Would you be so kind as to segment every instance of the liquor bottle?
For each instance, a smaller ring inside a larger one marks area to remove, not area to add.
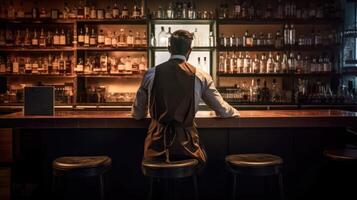
[[[14,1],[10,1],[10,2],[7,9],[7,18],[10,19],[15,19],[15,8],[13,2]]]
[[[102,9],[97,9],[97,19],[103,20],[104,18],[104,10]]]
[[[48,31],[47,33],[46,42],[46,46],[53,46],[54,45],[53,42],[53,35],[51,31]]]
[[[172,4],[172,2],[170,2],[167,10],[166,11],[166,15],[167,19],[173,19],[174,17],[174,10]]]
[[[129,11],[126,5],[127,4],[124,4],[123,9],[121,14],[121,18],[124,19],[129,19]]]
[[[244,69],[244,57],[241,51],[239,54],[239,57],[237,59],[237,73],[243,73]]]
[[[214,35],[212,31],[210,31],[209,36],[209,46],[211,47],[215,47],[215,39]]]
[[[59,45],[64,46],[66,45],[66,36],[63,28],[61,31],[61,33],[59,37]]]
[[[168,29],[168,32],[166,34],[167,42],[167,46],[171,45],[170,44],[170,40],[172,35],[171,28],[170,26]]]
[[[285,24],[284,29],[284,44],[286,45],[290,45],[291,44],[289,39],[290,37],[290,30],[288,24]]]
[[[253,45],[253,39],[251,35],[250,35],[248,31],[246,31],[243,37],[243,47],[252,47]]]
[[[134,47],[134,37],[131,30],[130,29],[127,37],[127,46],[130,47]]]
[[[252,46],[257,46],[258,42],[257,43],[257,38],[256,34],[253,34],[252,37]]]
[[[276,79],[273,79],[271,89],[271,102],[276,103],[280,102],[281,100],[281,96],[279,90],[277,86]]]
[[[139,69],[140,73],[143,73],[147,71],[147,61],[144,55],[142,55],[140,59]]]
[[[90,45],[90,40],[89,27],[85,27],[84,43],[84,45],[83,43],[84,47],[89,47]]]
[[[59,74],[65,74],[65,62],[64,58],[63,53],[61,53],[60,58],[58,61],[58,70]]]
[[[65,61],[65,74],[70,75],[72,74],[72,67],[71,63],[72,63],[69,55],[68,55],[66,60]]]
[[[289,44],[291,45],[295,45],[296,43],[296,32],[295,28],[293,24],[291,24],[289,31]]]
[[[31,74],[32,72],[32,65],[29,57],[28,56],[25,60],[25,73],[27,74]]]
[[[125,57],[121,57],[119,60],[118,65],[118,74],[125,74],[125,66],[126,68],[125,61]]]
[[[251,73],[252,69],[252,59],[251,59],[249,54],[247,52],[244,59],[244,64],[243,73]]]
[[[119,17],[119,9],[116,1],[114,4],[114,6],[112,10],[112,15],[114,19],[118,19]]]
[[[35,19],[39,18],[39,14],[38,3],[37,1],[34,1],[34,7],[32,9],[32,18]]]
[[[62,12],[63,18],[64,19],[68,19],[69,17],[70,11],[71,13],[69,6],[68,8],[68,4],[65,0],[64,4],[64,8]]]
[[[14,57],[12,60],[12,73],[17,74],[20,72],[19,66],[19,62],[17,57]]]
[[[103,30],[102,29],[99,31],[98,38],[98,45],[99,47],[103,47],[105,44],[105,38]]]
[[[264,80],[263,87],[261,90],[261,98],[262,102],[269,102],[270,100],[270,92],[268,86],[267,88],[267,84],[266,80]]]
[[[112,45],[112,35],[110,31],[108,31],[106,35],[105,33],[104,45],[108,47],[111,47]]]
[[[123,47],[127,46],[127,36],[125,34],[124,29],[120,29],[119,37],[117,38],[119,38],[118,41],[118,45],[119,47]]]
[[[303,68],[303,60],[301,58],[301,54],[299,53],[297,54],[296,65],[296,72],[297,74],[301,74],[304,73]]]
[[[16,14],[16,18],[24,18],[25,16],[25,12],[23,4],[23,1],[20,1],[20,6],[17,11]]]
[[[94,27],[93,29],[92,27],[91,34],[89,40],[89,45],[92,47],[96,47],[97,45],[97,37],[95,31]]]
[[[252,68],[252,72],[256,74],[259,73],[260,73],[260,62],[258,56],[258,54],[256,54],[254,59],[253,61]]]
[[[275,69],[274,73],[281,73],[282,69],[282,63],[280,53],[277,53],[275,58],[274,63],[275,67],[274,65],[274,71]]]
[[[42,47],[46,47],[46,38],[44,34],[44,29],[42,28],[40,33],[39,42],[39,46]]]
[[[283,39],[279,30],[276,32],[275,43],[275,47],[279,49],[280,48],[282,48],[284,43]]]
[[[15,37],[15,46],[22,46],[23,42],[22,44],[22,39],[20,30],[17,30],[17,33]]]
[[[84,67],[83,58],[79,58],[78,61],[78,62],[75,68],[74,67],[74,72],[77,73],[81,74],[82,73],[84,72]]]
[[[307,74],[311,72],[310,70],[311,70],[309,57],[307,56],[306,55],[304,61],[303,59],[303,64],[302,69],[303,73]]]
[[[114,46],[114,48],[118,46],[118,37],[117,32],[114,32],[112,35],[111,42],[113,48]]]
[[[233,47],[231,46],[237,46],[237,44],[236,35],[234,34],[228,39],[230,40],[229,45],[229,46]]]
[[[289,73],[295,73],[296,71],[296,60],[294,56],[293,52],[291,52],[289,57],[288,60],[289,69]]]
[[[39,42],[37,32],[35,28],[33,37],[31,41],[31,45],[34,47],[38,47],[39,46]]]
[[[127,56],[127,59],[125,61],[125,74],[132,74],[132,61],[130,56]]]
[[[13,46],[14,44],[14,34],[12,29],[6,29],[5,34],[5,40],[6,46]]]
[[[134,5],[132,14],[132,18],[135,19],[140,19],[140,15],[142,14],[140,14],[140,10],[138,6],[136,5]]]
[[[235,0],[234,4],[233,17],[234,18],[238,18],[236,19],[240,18],[241,14],[241,4],[239,0]]]
[[[141,45],[142,47],[146,47],[147,45],[147,39],[146,32],[144,32],[142,37],[141,40]]]
[[[32,66],[32,72],[30,73],[34,74],[38,74],[38,70],[39,66],[38,59],[33,59]]]
[[[140,36],[139,32],[136,32],[136,34],[134,38],[134,46],[139,47],[140,47],[142,43],[140,42],[142,42]]]
[[[90,19],[97,19],[97,8],[96,10],[95,6],[92,6],[90,10]]]
[[[10,56],[8,56],[6,60],[8,60],[6,62],[6,66],[5,73],[9,73],[8,74],[12,73],[12,61]]]
[[[282,73],[288,73],[289,68],[288,57],[286,53],[283,54],[282,65],[282,69],[281,67]]]
[[[260,73],[265,73],[269,72],[267,70],[267,59],[265,53],[263,53],[260,60]]]
[[[47,59],[46,59],[48,62],[48,68],[47,72],[48,74],[52,74],[53,72],[53,64],[52,66],[53,62],[52,64],[53,58],[51,54],[49,54]]]
[[[66,45],[71,46],[72,46],[74,42],[73,39],[71,32],[71,31],[69,28],[66,33],[66,37],[65,35],[66,39]]]
[[[275,17],[279,19],[282,19],[284,15],[283,11],[283,7],[282,0],[278,0],[277,5],[278,3],[277,7]]]
[[[85,18],[84,9],[83,2],[84,1],[80,0],[77,8],[77,17],[78,19],[82,19]]]
[[[154,33],[151,33],[151,37],[150,44],[153,48],[154,47],[158,45],[157,42],[156,38],[155,37]]]
[[[274,66],[275,68],[274,61],[274,60],[272,56],[272,55],[271,51],[269,54],[269,57],[267,61],[267,73],[274,73],[275,71]]]
[[[107,6],[107,9],[105,11],[105,17],[104,15],[105,19],[112,19],[113,18],[112,11],[110,7],[111,6]]]
[[[166,33],[163,26],[161,27],[161,31],[158,35],[158,46],[160,47],[164,47],[168,46],[167,34]]]
[[[89,19],[90,19],[91,15],[91,8],[87,2],[86,0],[86,4],[84,6],[84,18]]]
[[[60,45],[60,36],[58,30],[57,28],[53,37],[53,45],[56,46]]]

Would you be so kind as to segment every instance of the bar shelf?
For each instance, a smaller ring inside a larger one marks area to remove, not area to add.
[[[77,19],[76,21],[77,23],[94,24],[126,24],[141,25],[145,25],[147,24],[147,20],[145,19]]]
[[[307,19],[299,19],[295,18],[287,19],[277,19],[271,18],[273,19],[218,19],[217,21],[219,25],[268,25],[266,24],[273,25],[271,24],[282,25],[288,23],[288,24],[305,25],[311,25],[309,24],[316,25],[324,25],[337,24],[342,22],[342,19],[338,18],[325,18],[317,19],[319,18]]]
[[[329,77],[335,75],[337,75],[337,73],[329,72],[327,73],[303,73],[299,74],[295,73],[238,73],[234,74],[218,73],[218,77]]]
[[[72,47],[62,47],[44,48],[31,48],[13,47],[2,47],[1,49],[0,47],[0,52],[71,52],[76,50],[76,48]]]
[[[73,78],[77,77],[75,75],[61,74],[22,74],[6,73],[0,73],[0,78],[1,76],[10,77],[44,77],[61,78]]]
[[[339,46],[337,45],[327,45],[325,46],[321,45],[315,46],[284,46],[281,48],[277,48],[273,46],[263,46],[243,47],[230,47],[220,46],[219,45],[218,50],[223,52],[228,51],[319,51],[330,50],[335,48]]]
[[[147,51],[147,47],[77,47],[76,50],[81,51]]]
[[[193,46],[192,51],[211,51],[216,49],[216,47],[203,47],[199,46],[201,47],[194,47]],[[152,50],[157,51],[167,51],[168,49],[168,47],[148,47]]]
[[[144,74],[78,74],[75,76],[79,77],[90,78],[130,78],[137,79],[142,78]]]
[[[216,22],[216,20],[212,19],[153,19],[149,21],[153,24],[212,24]]]
[[[42,18],[37,19],[27,18],[19,18],[15,19],[0,19],[0,23],[5,24],[24,24],[22,23],[31,24],[74,24],[76,21],[76,19],[60,19]]]

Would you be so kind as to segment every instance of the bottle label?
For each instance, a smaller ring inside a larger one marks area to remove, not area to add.
[[[98,38],[98,43],[100,44],[104,44],[105,43],[104,39],[105,40],[103,35],[99,35]]]
[[[60,45],[66,45],[66,37],[64,36],[60,36],[60,42],[59,40]]]
[[[83,35],[79,35],[78,38],[78,43],[84,43],[84,36]]]

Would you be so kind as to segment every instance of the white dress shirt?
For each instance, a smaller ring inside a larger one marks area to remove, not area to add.
[[[239,117],[239,112],[225,101],[217,90],[214,84],[213,80],[209,74],[198,68],[196,68],[195,79],[195,112],[197,112],[199,108],[199,103],[202,99],[214,112],[215,110],[216,116],[224,118],[233,117]],[[132,116],[136,119],[141,119],[147,117],[148,113],[148,105],[150,105],[150,95],[155,75],[155,67],[148,70],[145,74],[141,83],[140,87],[137,92],[135,100],[132,107]],[[186,61],[186,57],[182,55],[172,55],[169,59],[178,59]]]

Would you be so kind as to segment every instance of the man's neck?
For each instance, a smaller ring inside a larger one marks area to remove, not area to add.
[[[186,61],[186,56],[182,55],[171,55],[170,60],[172,59],[176,59],[185,61],[186,63],[187,59]]]

